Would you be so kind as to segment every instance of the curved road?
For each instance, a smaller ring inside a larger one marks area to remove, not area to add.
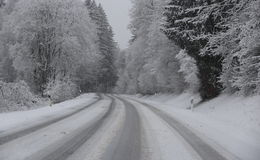
[[[34,154],[35,155],[30,157],[26,160],[64,160],[68,158],[71,155],[79,148],[89,139],[93,136],[102,125],[104,122],[111,114],[115,108],[115,99],[113,98],[111,98],[111,102],[107,111],[101,116],[92,123],[90,124],[92,125],[82,126],[83,130],[82,130],[75,135],[70,139],[66,140],[66,142],[62,144],[62,145],[48,153],[48,154],[39,158],[39,156],[37,156],[41,154],[41,152]]]
[[[62,117],[57,117],[51,120],[48,120],[37,125],[28,127],[29,128],[24,128],[15,132],[6,134],[0,134],[0,145],[2,145],[13,140],[18,138],[29,134],[43,128],[55,123],[56,123],[65,119],[82,111],[92,106],[102,99],[103,98],[99,95],[98,94],[98,99],[82,108],[81,108],[66,115],[60,116]]]
[[[222,155],[216,150],[208,144],[205,142],[198,136],[189,129],[188,128],[173,117],[155,107],[149,104],[135,100],[133,101],[135,101],[150,109],[153,112],[159,117],[162,119],[170,126],[182,136],[188,143],[199,155],[202,160],[227,160],[227,158]]]
[[[188,152],[192,150],[198,156],[194,156],[191,152],[189,160],[229,160],[192,131],[173,117],[151,105],[132,99],[127,99],[121,96],[106,95],[101,97],[92,103],[69,114],[46,121],[34,126],[25,128],[14,133],[0,136],[0,160],[64,160],[68,159],[79,160],[165,160],[171,160],[175,158],[178,160],[183,160],[179,158],[161,155],[165,149],[158,147],[167,145],[159,145],[163,140],[164,136],[175,136],[174,138],[178,140],[182,137],[185,141],[185,144],[175,143],[169,139],[168,150],[182,147]],[[154,123],[156,119],[162,121],[157,123],[157,129]],[[157,117],[149,120],[149,115],[154,114],[150,117]],[[161,128],[158,124],[163,125]]]
[[[116,141],[112,144],[110,145],[114,145],[113,149],[108,149],[108,153],[106,153],[103,159],[106,160],[140,160],[141,156],[141,131],[140,120],[139,115],[134,105],[122,98],[116,97],[125,104],[125,113],[126,113],[124,122],[121,131],[117,137],[118,137]]]

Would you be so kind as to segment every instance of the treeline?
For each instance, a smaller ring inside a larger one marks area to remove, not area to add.
[[[81,92],[110,92],[117,81],[116,70],[114,66],[114,55],[118,52],[117,44],[114,42],[112,29],[108,21],[105,13],[101,5],[97,5],[95,1],[89,0],[85,2],[78,0],[7,0],[9,1],[0,0],[0,79],[2,85],[22,81],[26,82],[33,93],[44,97],[48,96],[57,101],[61,101],[73,97]]]
[[[154,94],[159,92],[180,93],[184,91],[199,93],[204,100],[214,98],[223,92],[233,94],[235,93],[246,96],[260,94],[260,0],[133,0],[133,7],[131,13],[132,20],[130,26],[133,36],[130,43],[130,47],[121,53],[118,58],[117,65],[119,69],[119,79],[116,90],[117,92],[130,93]]]

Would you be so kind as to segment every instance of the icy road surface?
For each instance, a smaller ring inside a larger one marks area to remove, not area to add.
[[[115,95],[103,95],[98,97],[88,95],[50,107],[33,111],[0,114],[0,118],[6,123],[0,127],[0,160],[98,160],[235,160],[244,159],[233,154],[215,142],[210,141],[194,130],[165,111],[161,110],[157,107],[139,100],[129,98]],[[253,160],[259,159],[259,153],[258,152],[250,158]],[[35,115],[30,117],[31,113]],[[29,116],[30,118],[24,118]]]

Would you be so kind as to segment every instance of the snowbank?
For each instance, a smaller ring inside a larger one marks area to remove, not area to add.
[[[207,102],[201,104],[197,106],[193,111],[197,114],[201,114],[208,117],[213,118],[219,121],[223,121],[225,123],[229,123],[237,127],[241,127],[253,130],[260,132],[260,96],[248,97],[247,98],[243,97],[234,96],[228,95],[221,95],[219,97]],[[194,95],[186,93],[181,95],[163,95],[145,96],[143,97],[137,96],[143,100],[154,103],[154,102],[158,103],[163,104],[164,108],[171,109],[183,109],[188,110],[186,109],[190,107],[191,103],[190,104],[191,99],[195,99],[195,103],[199,103],[198,95]]]
[[[93,94],[84,94],[74,99],[50,106],[48,106],[41,108],[33,110],[25,111],[21,111],[6,113],[0,113],[0,123],[1,121],[0,129],[0,133],[8,130],[9,131],[15,129],[19,127],[27,127],[32,126],[43,121],[49,120],[58,116],[60,116],[71,113],[75,110],[85,106],[93,102],[97,95]]]
[[[196,107],[193,112],[187,109],[190,105],[190,100],[198,96],[187,94],[183,94],[178,96],[174,95],[158,95],[143,97],[138,96],[140,101],[140,99],[153,105],[168,113],[189,127],[189,128],[202,137],[209,143],[222,152],[236,156],[241,159],[252,160],[258,160],[260,156],[260,96],[250,97],[247,98],[227,95],[222,95],[210,101],[201,104]]]

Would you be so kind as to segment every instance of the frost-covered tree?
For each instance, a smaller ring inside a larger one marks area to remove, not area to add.
[[[86,0],[85,3],[86,7],[88,8],[89,14],[91,18],[94,22],[95,23],[97,24],[97,28],[99,24],[100,26],[100,19],[101,19],[99,11],[98,6],[95,0]]]
[[[93,0],[85,0],[85,4],[89,10],[92,21],[96,24],[97,28],[98,39],[97,42],[100,56],[101,56],[100,62],[101,66],[99,73],[99,77],[97,81],[98,85],[96,86],[98,90],[105,92],[107,92],[111,91],[114,87],[116,83],[117,79],[117,75],[115,66],[114,61],[115,63],[115,55],[118,50],[117,44],[115,43],[112,28],[109,23],[105,12],[101,4],[97,5],[95,1]]]
[[[33,84],[35,90],[41,93],[45,90],[49,82],[66,77],[74,77],[77,70],[81,65],[90,64],[97,62],[97,50],[95,42],[96,40],[96,29],[89,17],[88,12],[81,1],[65,0],[20,0],[16,5],[12,13],[8,17],[3,29],[3,33],[10,33],[14,38],[13,42],[9,43],[10,47],[10,53],[14,60],[14,67],[19,73],[19,78],[24,79],[28,82]]]
[[[176,57],[179,51],[179,47],[172,43],[161,30],[164,8],[167,4],[167,0],[166,1],[156,0],[137,0],[133,2],[133,7],[131,13],[131,19],[130,29],[133,35],[133,37],[130,43],[130,47],[124,53],[124,71],[120,72],[118,84],[117,89],[129,93],[133,93],[152,94],[160,92],[165,92],[180,93],[185,89],[185,84],[182,73],[179,73],[179,63]]]
[[[241,32],[239,36],[240,41],[238,45],[239,49],[236,53],[239,58],[239,62],[240,66],[239,66],[235,76],[234,86],[238,88],[240,93],[244,95],[250,95],[254,94],[259,93],[259,85],[260,83],[258,77],[260,70],[260,44],[260,15],[259,11],[260,5],[260,0],[251,0],[247,2],[249,3],[243,4],[244,8],[239,16],[240,20],[238,24],[240,26]]]
[[[13,61],[9,53],[9,48],[8,43],[12,42],[13,40],[11,33],[7,32],[5,33],[1,31],[6,18],[8,18],[8,16],[12,11],[16,4],[17,0],[12,0],[8,1],[1,1],[0,14],[0,58],[0,79],[6,82],[12,82],[16,80],[16,72],[13,66]]]
[[[116,70],[114,64],[115,59],[115,55],[118,50],[115,42],[113,38],[113,33],[112,28],[108,22],[107,17],[101,5],[99,5],[98,8],[99,13],[100,17],[100,21],[98,27],[98,36],[99,40],[98,41],[99,49],[101,56],[101,62],[100,60],[101,65],[101,69],[99,78],[98,83],[99,81],[101,91],[107,92],[111,91],[114,87],[116,83],[117,79],[117,75]]]
[[[207,45],[209,41],[210,37],[220,32],[224,32],[229,29],[228,26],[224,25],[226,21],[228,21],[230,17],[232,17],[236,11],[236,4],[240,2],[236,0],[225,1],[227,0],[201,0],[197,1],[191,0],[172,0],[166,8],[166,12],[165,13],[166,17],[165,32],[167,36],[171,39],[181,48],[187,50],[187,53],[195,59],[198,66],[199,72],[198,76],[201,82],[200,93],[203,99],[208,99],[213,98],[219,94],[222,89],[222,85],[219,81],[219,76],[221,75],[222,67],[222,56],[214,54],[208,50],[204,50]]]
[[[164,8],[167,4],[168,0],[160,1],[162,0],[154,0],[153,5],[154,3],[154,11],[152,17],[152,22],[149,28],[148,37],[148,47],[146,50],[146,54],[150,57],[147,61],[150,70],[154,72],[157,80],[156,84],[157,88],[161,92],[170,92],[179,93],[183,91],[184,87],[183,75],[178,72],[179,68],[179,63],[176,58],[179,51],[179,47],[178,47],[170,40],[166,36],[162,31],[163,18]]]
[[[127,80],[129,79],[128,76],[126,68],[127,64],[127,51],[125,50],[123,50],[119,52],[118,53],[116,56],[115,67],[116,65],[118,75],[118,79],[116,84],[116,88],[115,86],[114,90],[117,94],[118,93],[126,93],[126,92],[128,85]]]
[[[140,89],[138,78],[140,77],[144,64],[144,49],[145,41],[142,37],[138,37],[127,50],[127,62],[126,71],[128,79],[126,79],[128,86],[127,84],[127,88],[126,92],[129,93],[133,94],[135,93],[142,92]]]
[[[227,27],[227,29],[214,35],[210,37],[209,42],[204,50],[214,53],[216,55],[221,55],[223,58],[223,67],[222,72],[220,77],[220,81],[225,88],[225,92],[229,93],[233,93],[238,92],[244,95],[248,95],[253,94],[257,92],[257,75],[258,71],[257,65],[258,61],[257,59],[258,53],[257,48],[259,43],[259,23],[260,23],[258,10],[260,8],[258,0],[249,0],[245,1],[238,1],[235,5],[233,10],[231,10],[232,16],[227,18],[222,25]]]
[[[189,85],[187,89],[193,93],[197,93],[200,85],[200,82],[198,78],[198,69],[196,63],[196,61],[192,57],[187,54],[186,50],[181,50],[177,56],[175,57],[179,60],[180,64],[180,68],[179,72],[183,74],[184,76],[184,78],[185,82]]]
[[[133,7],[131,11],[131,21],[129,27],[133,35],[130,46],[127,51],[127,63],[126,70],[127,76],[130,80],[126,80],[127,86],[127,93],[149,93],[154,92],[155,85],[152,83],[145,83],[146,79],[149,79],[149,81],[155,77],[149,70],[146,72],[148,66],[146,64],[149,55],[146,54],[146,50],[148,47],[148,36],[149,28],[151,24],[152,20],[152,16],[154,9],[153,1],[147,0],[134,0],[133,3]]]

